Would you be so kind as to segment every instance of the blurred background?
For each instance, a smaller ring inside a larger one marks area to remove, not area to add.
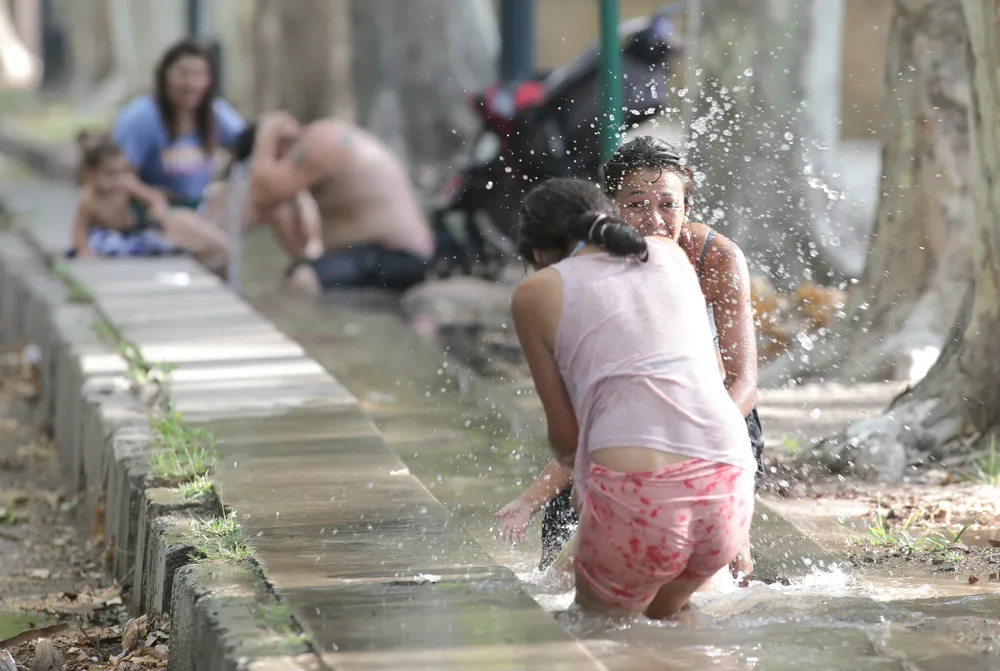
[[[76,160],[72,139],[81,128],[106,128],[127,100],[151,88],[153,67],[167,46],[184,36],[197,36],[215,49],[219,91],[248,119],[270,109],[285,108],[304,123],[328,114],[371,129],[403,160],[436,228],[486,221],[487,232],[468,258],[451,266],[495,282],[509,264],[517,204],[524,188],[549,175],[564,174],[598,179],[608,98],[600,93],[602,8],[620,23],[618,45],[625,56],[625,124],[615,118],[616,139],[647,132],[677,142],[699,175],[698,216],[735,240],[748,256],[758,312],[762,363],[798,344],[808,348],[839,319],[846,337],[832,336],[843,379],[923,376],[939,345],[959,306],[940,298],[958,284],[968,284],[969,187],[965,31],[958,0],[907,2],[900,0],[683,0],[666,4],[654,0],[0,0],[0,150],[8,153],[8,138],[31,139]],[[869,250],[878,221],[894,232],[912,231],[898,243],[920,255]],[[859,331],[852,316],[881,305],[900,318]],[[945,174],[949,193],[921,205],[911,197],[937,176]],[[782,365],[772,382],[833,369],[811,363]],[[901,302],[895,294],[929,274],[941,280]],[[646,30],[665,47],[644,62],[650,48],[630,39]],[[860,280],[867,288],[847,303],[847,288]]]

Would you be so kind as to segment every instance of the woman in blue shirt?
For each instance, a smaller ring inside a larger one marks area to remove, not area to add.
[[[231,149],[236,138],[246,125],[243,118],[228,102],[216,96],[216,84],[213,77],[211,55],[205,47],[195,41],[185,40],[167,50],[156,68],[154,93],[141,95],[126,106],[117,117],[112,138],[123,150],[143,182],[165,192],[172,204],[196,209],[205,189],[214,177],[218,168],[216,154],[220,147]]]
[[[113,140],[121,147],[142,182],[164,193],[173,207],[161,223],[167,238],[178,247],[189,252],[217,272],[225,266],[225,236],[219,228],[196,213],[205,191],[217,172],[217,153],[220,148],[229,149],[245,126],[244,120],[230,104],[217,96],[210,51],[194,40],[184,40],[167,49],[156,68],[154,93],[138,96],[119,113],[112,132]]]

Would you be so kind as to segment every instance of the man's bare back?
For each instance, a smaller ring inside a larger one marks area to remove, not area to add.
[[[311,133],[337,136],[340,141],[337,157],[327,175],[311,187],[322,218],[322,234],[325,250],[337,250],[361,244],[376,243],[388,248],[407,251],[429,260],[434,254],[433,234],[421,209],[407,175],[399,160],[376,138],[366,131],[334,120],[320,120],[305,129]]]
[[[301,127],[285,112],[273,112],[262,117],[251,166],[251,193],[255,206],[266,212],[301,189],[309,189],[315,199],[321,219],[322,257],[312,259],[302,251],[296,255],[288,277],[305,274],[310,279],[294,283],[307,286],[309,291],[339,287],[378,287],[402,290],[422,281],[435,251],[434,235],[422,211],[405,170],[393,153],[373,135],[348,123],[327,119]],[[279,137],[297,136],[294,146],[285,154],[279,151]]]

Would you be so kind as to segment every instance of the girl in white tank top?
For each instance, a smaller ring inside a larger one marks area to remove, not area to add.
[[[582,180],[554,179],[528,193],[523,203],[520,252],[538,271],[516,288],[512,305],[515,326],[546,414],[551,445],[559,462],[574,471],[575,496],[581,517],[575,561],[578,601],[592,608],[615,607],[665,618],[684,607],[693,592],[734,558],[746,539],[753,507],[753,460],[743,418],[726,391],[718,370],[703,298],[695,272],[683,252],[672,241],[647,239],[616,217],[617,207],[593,185]]]

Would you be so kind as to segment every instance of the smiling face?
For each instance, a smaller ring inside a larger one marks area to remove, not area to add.
[[[624,179],[617,198],[624,220],[645,235],[663,235],[677,241],[689,209],[685,201],[684,192],[685,183],[682,177],[674,172],[661,171],[657,169],[641,169],[628,174]]]
[[[181,56],[166,69],[166,81],[167,95],[173,105],[184,112],[193,112],[201,105],[212,84],[212,74],[209,62],[200,56],[191,54]]]

